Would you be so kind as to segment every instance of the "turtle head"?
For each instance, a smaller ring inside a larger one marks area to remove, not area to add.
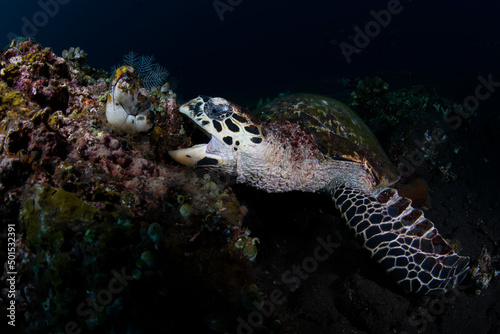
[[[169,155],[179,163],[188,166],[215,167],[235,175],[238,160],[242,155],[259,145],[264,141],[263,129],[259,121],[238,106],[220,97],[213,97],[200,96],[180,106],[179,110],[188,117],[206,134],[211,138],[207,144],[202,144],[187,148],[169,151]]]

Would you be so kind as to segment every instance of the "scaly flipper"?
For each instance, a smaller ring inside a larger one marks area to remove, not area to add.
[[[460,256],[454,252],[452,248],[442,237],[434,226],[432,222],[425,218],[422,211],[412,207],[409,199],[399,196],[396,190],[389,188],[383,189],[375,195],[367,195],[363,191],[350,188],[341,185],[333,188],[332,195],[335,205],[341,212],[349,226],[362,241],[364,247],[370,251],[373,258],[380,263],[403,288],[407,292],[412,292],[435,295],[443,293],[457,287],[465,277],[469,269],[469,258]]]

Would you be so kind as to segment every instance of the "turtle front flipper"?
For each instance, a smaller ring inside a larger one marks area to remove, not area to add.
[[[412,207],[409,199],[399,196],[396,190],[388,188],[383,189],[377,195],[369,195],[361,191],[343,186],[338,186],[333,189],[332,194],[335,204],[350,227],[363,242],[363,246],[369,250],[373,258],[380,263],[403,288],[407,292],[437,295],[457,287],[465,277],[469,269],[468,265],[469,261],[468,257],[459,256],[437,231],[432,222],[425,218],[422,211]]]

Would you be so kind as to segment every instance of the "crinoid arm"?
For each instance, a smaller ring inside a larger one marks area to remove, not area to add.
[[[341,212],[349,226],[362,241],[364,247],[371,252],[371,256],[383,266],[387,271],[402,287],[407,292],[413,292],[423,294],[438,295],[457,287],[466,276],[469,269],[469,258],[458,255],[437,231],[432,222],[425,218],[423,212],[412,207],[409,199],[399,196],[396,190],[387,187],[372,196],[361,191],[340,185],[332,188],[332,196],[336,206]]]

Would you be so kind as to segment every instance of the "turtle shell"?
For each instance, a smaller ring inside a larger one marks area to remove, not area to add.
[[[257,110],[257,114],[265,121],[273,121],[284,120],[299,124],[308,131],[322,153],[332,159],[354,161],[366,165],[373,175],[376,183],[375,187],[383,187],[391,185],[398,181],[399,177],[397,171],[385,153],[375,136],[357,114],[346,105],[332,98],[310,94],[295,94],[278,98],[261,108]]]

